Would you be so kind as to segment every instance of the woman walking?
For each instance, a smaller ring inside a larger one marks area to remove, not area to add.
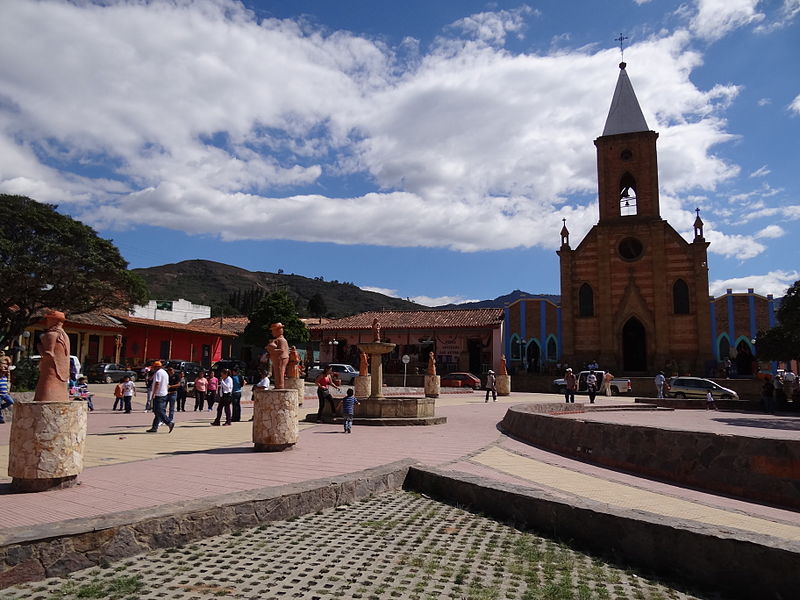
[[[208,411],[211,411],[216,400],[217,396],[219,380],[212,370],[208,379],[207,388],[206,398],[208,409]]]
[[[223,410],[225,411],[226,421],[224,425],[228,426],[231,425],[231,408],[233,388],[233,382],[227,369],[223,369],[220,374],[219,389],[219,396],[216,419],[210,425],[219,427]]]
[[[207,391],[208,381],[205,376],[205,371],[200,371],[194,382],[195,402],[194,411],[202,411],[204,406]]]
[[[340,389],[334,381],[331,366],[326,366],[322,374],[318,376],[315,382],[317,386],[317,393],[319,401],[319,407],[317,417],[317,423],[322,422],[322,414],[325,406],[326,400],[330,403],[331,408],[332,418],[336,413],[336,406],[333,398],[329,390],[331,386],[338,390]]]

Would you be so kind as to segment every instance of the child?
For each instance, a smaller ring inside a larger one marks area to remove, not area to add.
[[[361,404],[354,395],[353,388],[348,388],[346,395],[337,405],[337,409],[342,405],[342,413],[344,421],[344,433],[351,433],[354,411],[354,404]]]
[[[709,390],[706,397],[707,405],[707,410],[710,410],[712,407],[714,411],[719,409],[716,405],[712,392]]]
[[[10,394],[8,379],[8,375],[4,374],[0,376],[0,424],[4,424],[5,420],[3,415],[2,410],[12,406],[14,402]]]
[[[76,388],[73,388],[74,392],[74,400],[83,400],[87,401],[88,407],[90,411],[93,411],[94,409],[92,398],[93,398],[93,394],[89,392],[88,386],[85,377],[79,377]]]
[[[120,412],[123,408],[123,383],[121,382],[115,386],[114,392],[115,400],[111,411],[116,411],[118,404]]]
[[[125,414],[130,414],[132,409],[132,397],[136,395],[135,384],[131,380],[129,376],[124,376],[121,384],[122,388],[122,404],[124,406]],[[122,410],[122,406],[121,406],[120,410]]]

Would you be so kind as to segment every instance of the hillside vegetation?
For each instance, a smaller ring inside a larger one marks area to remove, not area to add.
[[[324,316],[341,317],[368,311],[381,310],[420,310],[428,307],[401,299],[363,290],[349,282],[326,281],[321,278],[308,278],[300,275],[280,273],[254,272],[237,267],[207,260],[190,260],[177,263],[132,270],[144,279],[150,291],[150,298],[156,300],[172,300],[182,298],[198,304],[211,305],[213,316],[229,314],[247,314],[254,301],[263,295],[278,289],[285,289],[294,300],[301,318],[311,316],[308,311],[309,300],[316,294],[322,295],[326,309]]]

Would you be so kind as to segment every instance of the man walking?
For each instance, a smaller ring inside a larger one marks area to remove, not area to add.
[[[654,380],[655,385],[657,390],[657,399],[664,399],[664,387],[666,380],[663,371],[659,371]]]
[[[575,394],[577,390],[577,379],[573,372],[571,368],[567,368],[565,376],[565,399],[566,403],[575,403]]]
[[[243,387],[245,382],[243,376],[239,374],[239,370],[236,368],[231,369],[231,378],[233,385],[231,398],[232,404],[232,416],[231,421],[236,422],[241,422],[241,400]]]
[[[157,369],[153,377],[152,384],[152,402],[154,414],[154,419],[151,428],[146,432],[153,433],[157,433],[160,422],[168,426],[170,434],[174,427],[174,422],[166,416],[165,412],[169,390],[169,377],[166,371],[163,369],[160,361],[156,361],[153,365],[153,369]]]
[[[496,387],[496,377],[493,370],[489,370],[487,374],[486,385],[486,392],[485,403],[488,403],[489,395],[491,391],[494,403],[496,401],[497,394]]]

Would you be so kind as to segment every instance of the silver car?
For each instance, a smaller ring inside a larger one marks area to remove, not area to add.
[[[715,399],[725,399],[740,400],[736,391],[724,387],[710,380],[697,377],[674,377],[669,380],[670,390],[665,394],[669,397],[680,398],[705,398],[710,390]]]

